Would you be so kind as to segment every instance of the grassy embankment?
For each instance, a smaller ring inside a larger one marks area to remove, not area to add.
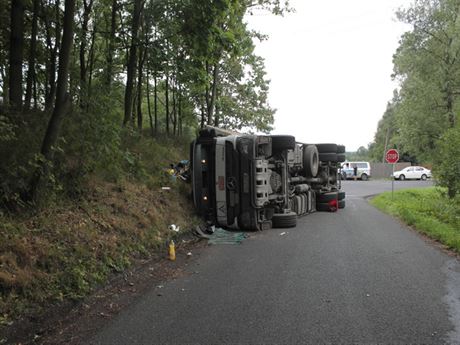
[[[440,188],[433,187],[429,188],[403,190],[394,192],[394,200],[390,192],[384,193],[372,199],[371,203],[385,212],[395,216],[424,234],[438,241],[458,253],[460,253],[460,195],[452,200],[448,199],[446,195],[446,191]]]
[[[78,198],[60,198],[39,209],[13,214],[0,213],[0,331],[14,320],[24,316],[37,314],[48,306],[62,301],[77,300],[87,295],[97,286],[104,283],[113,272],[123,271],[137,260],[165,250],[165,242],[174,235],[167,227],[172,223],[179,225],[183,230],[189,228],[198,221],[195,217],[190,199],[190,186],[182,181],[173,182],[164,170],[168,165],[188,157],[188,140],[171,139],[153,140],[149,138],[141,138],[129,144],[130,152],[137,157],[135,169],[143,175],[134,179],[126,176],[113,180],[101,173],[95,172],[86,179],[83,187],[84,193]],[[172,190],[162,190],[161,186],[170,186]]]

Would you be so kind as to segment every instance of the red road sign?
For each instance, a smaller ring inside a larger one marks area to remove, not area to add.
[[[399,154],[397,150],[395,149],[390,149],[386,152],[385,157],[386,161],[391,164],[393,164],[399,161]]]

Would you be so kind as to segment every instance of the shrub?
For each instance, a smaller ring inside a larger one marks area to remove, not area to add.
[[[454,198],[456,194],[460,192],[460,159],[459,161],[460,153],[460,127],[458,127],[449,129],[441,138],[438,145],[438,154],[435,159],[434,172],[439,184],[440,185],[447,188],[447,193],[450,198]]]

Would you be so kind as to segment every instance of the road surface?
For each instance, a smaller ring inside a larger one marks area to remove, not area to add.
[[[345,181],[342,186],[347,193],[346,208],[336,213],[317,213],[301,218],[296,229],[274,229],[253,234],[240,245],[212,246],[204,250],[199,259],[187,267],[188,273],[175,280],[164,283],[162,288],[154,287],[85,343],[98,344],[147,344],[170,343],[184,344],[265,343],[389,343],[460,344],[460,264],[458,260],[398,221],[380,212],[367,203],[366,197],[392,188],[390,181]],[[395,182],[395,189],[418,186],[422,187],[432,184],[427,181]]]

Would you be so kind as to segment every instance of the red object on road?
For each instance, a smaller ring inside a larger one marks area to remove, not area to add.
[[[399,154],[397,150],[395,149],[390,149],[386,152],[385,157],[386,161],[391,164],[397,163],[399,160]]]

